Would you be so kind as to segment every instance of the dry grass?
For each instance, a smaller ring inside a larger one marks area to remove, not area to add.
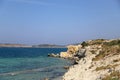
[[[104,58],[106,56],[103,51],[99,51],[101,52],[99,54],[95,56],[96,57],[91,60],[93,61],[97,61]]]
[[[109,56],[118,55],[120,54],[120,46],[115,46],[117,45],[113,46],[107,46],[103,45],[102,47],[102,51],[99,51],[101,52],[97,55],[96,56],[96,57],[91,60],[96,61],[97,61],[104,58],[105,57],[111,55]]]
[[[116,65],[110,65],[98,67],[97,66],[96,71],[108,69],[115,68],[117,66],[119,66],[119,64],[114,64]]]
[[[92,55],[93,54],[96,54],[96,51],[95,50],[91,50]]]
[[[97,39],[96,40],[92,40],[89,42],[85,42],[84,40],[81,44],[83,47],[91,45],[100,45],[106,40],[104,39]]]
[[[120,59],[117,59],[113,60],[113,62],[119,62],[120,60]]]
[[[119,39],[117,40],[113,40],[109,42],[104,42],[103,44],[107,46],[111,46],[118,45],[120,46],[120,40]]]
[[[101,44],[106,40],[102,39],[95,39],[97,40],[93,40],[88,44],[93,45],[100,45]]]
[[[94,67],[93,63],[89,68],[90,70],[93,66]]]
[[[104,78],[101,80],[120,80],[120,72],[118,71],[114,71],[109,75],[108,75]]]

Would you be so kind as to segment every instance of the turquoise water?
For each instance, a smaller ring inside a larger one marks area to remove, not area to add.
[[[62,48],[63,49],[57,48],[59,49],[55,48],[50,48],[52,49],[48,48],[0,48],[0,80],[42,80],[47,77],[48,78],[52,79],[51,80],[55,78],[63,75],[66,71],[66,70],[62,68],[66,65],[70,65],[70,62],[66,60],[57,58],[53,58],[47,57],[47,54],[52,53],[58,53],[62,51],[66,51],[66,49]]]

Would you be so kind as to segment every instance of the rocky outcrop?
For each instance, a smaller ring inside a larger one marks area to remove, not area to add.
[[[61,58],[67,58],[72,57],[72,55],[67,53],[68,52],[61,52],[60,55]]]
[[[60,53],[60,57],[65,58],[72,58],[78,53],[82,46],[83,45],[70,45],[66,47],[68,48],[67,52],[62,52]]]
[[[85,53],[85,49],[81,49],[82,47],[82,45],[70,45],[66,47],[68,48],[66,52],[60,52],[60,54],[56,54],[52,53],[53,54],[48,54],[49,57],[57,57],[70,59],[74,59],[76,57],[82,57],[86,54],[83,53]]]
[[[73,56],[75,56],[79,58],[85,57],[86,49],[79,49],[78,52]]]
[[[67,73],[65,73],[64,77],[63,75],[63,80],[120,80],[120,42],[119,38],[118,40],[109,40],[99,39],[95,40],[91,40],[83,43],[84,47],[80,48],[77,53],[76,56],[79,58],[78,63],[77,65],[74,65],[70,67]],[[83,56],[85,57],[82,57]]]
[[[82,45],[70,45],[66,47],[68,48],[67,52],[69,54],[73,54],[74,55],[75,54],[81,49]]]

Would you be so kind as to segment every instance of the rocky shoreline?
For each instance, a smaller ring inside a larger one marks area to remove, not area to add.
[[[91,40],[81,43],[77,45],[71,45],[66,48],[68,48],[67,52],[60,52],[62,53],[55,55],[56,54],[52,54],[52,57],[56,57],[68,59],[73,59],[75,62],[75,64],[68,69],[68,73],[67,71],[62,78],[62,80],[120,80],[120,39],[108,40],[102,39],[99,39],[95,40]]]

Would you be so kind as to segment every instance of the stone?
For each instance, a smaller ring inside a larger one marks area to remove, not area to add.
[[[45,78],[42,80],[49,80],[49,78]]]
[[[79,51],[79,49],[83,46],[79,45],[71,45],[67,46],[68,50],[66,51],[70,54],[74,54],[72,55],[77,54],[75,53]]]
[[[85,53],[87,51],[84,49],[80,49],[76,54],[75,56],[79,58],[81,58],[85,57]]]
[[[60,55],[58,54],[50,53],[52,54],[48,54],[48,57],[60,57]]]
[[[69,66],[64,66],[64,69],[69,69]]]
[[[72,55],[67,53],[68,52],[61,52],[60,55],[61,58],[67,58],[72,57]]]

